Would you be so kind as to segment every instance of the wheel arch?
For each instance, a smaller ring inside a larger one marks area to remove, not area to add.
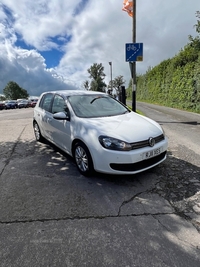
[[[90,153],[91,155],[91,153],[88,147],[81,139],[77,138],[75,138],[72,143],[71,148],[71,152],[73,157],[74,157],[74,153],[75,145],[77,142],[80,142],[87,146],[88,149]]]

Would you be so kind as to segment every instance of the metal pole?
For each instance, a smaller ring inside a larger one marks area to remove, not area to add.
[[[111,94],[113,90],[112,74],[112,62],[109,62],[110,68],[111,82]]]
[[[137,83],[136,78],[136,62],[132,62],[131,65],[132,63],[132,111],[136,112],[136,81]],[[133,26],[132,31],[133,29],[132,42],[135,43],[136,43],[136,0],[133,0],[133,23],[132,28]]]

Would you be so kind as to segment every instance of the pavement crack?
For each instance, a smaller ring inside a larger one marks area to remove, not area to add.
[[[138,214],[120,215],[115,215],[89,216],[78,216],[70,217],[52,218],[46,218],[28,219],[10,220],[0,221],[0,225],[5,225],[25,223],[29,223],[42,222],[40,223],[49,222],[53,222],[57,221],[57,222],[61,221],[65,221],[84,220],[91,220],[89,219],[99,220],[113,218],[122,218],[147,216],[152,216],[165,215],[169,215],[173,213],[157,213],[153,214],[149,213],[140,213],[142,214]]]
[[[137,197],[143,193],[145,192],[140,192],[134,195],[134,196],[127,200],[123,201],[119,208],[118,215],[119,216],[120,216],[121,210],[122,207],[127,204],[131,202]]]

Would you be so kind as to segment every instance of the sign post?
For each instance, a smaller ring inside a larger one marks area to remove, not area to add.
[[[127,12],[129,14],[128,15],[132,17],[132,43],[130,44],[126,44],[126,61],[128,61],[130,66],[132,81],[132,109],[135,113],[136,111],[136,85],[137,81],[136,76],[136,61],[142,61],[143,59],[143,44],[141,43],[136,43],[136,0],[124,0],[122,10]]]
[[[129,64],[133,65],[131,66],[132,74],[131,72],[132,80],[132,111],[136,112],[136,63],[135,61],[130,63]],[[133,31],[132,38],[132,42],[135,43],[136,43],[136,0],[134,0],[133,17],[132,23],[133,21],[132,30]]]

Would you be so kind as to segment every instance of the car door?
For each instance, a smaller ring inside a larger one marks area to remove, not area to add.
[[[39,105],[35,110],[34,112],[36,121],[38,122],[42,135],[46,138],[51,141],[50,127],[49,122],[52,118],[51,107],[54,95],[55,94],[49,93],[46,94],[45,93],[40,101]]]
[[[66,103],[63,97],[57,94],[54,97],[52,104],[52,110],[51,108],[52,116],[50,121],[49,119],[50,133],[52,142],[62,149],[63,150],[70,154],[71,154],[71,127],[70,120],[58,120],[53,118],[53,114],[60,112],[63,112],[70,116],[68,108]]]

